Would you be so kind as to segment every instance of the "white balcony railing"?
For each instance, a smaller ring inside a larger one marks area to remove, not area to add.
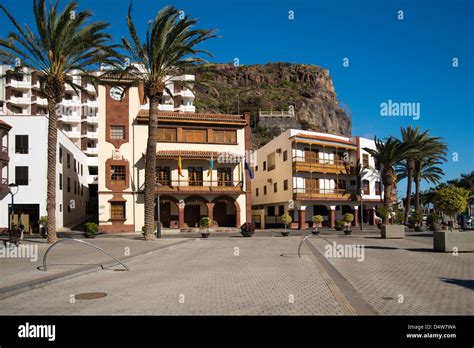
[[[98,103],[97,100],[91,101],[93,100],[88,100],[85,104],[84,102],[84,106],[90,107],[94,107],[94,108],[98,107]]]
[[[47,106],[48,104],[48,102],[46,98],[40,98],[36,97],[36,100],[32,102],[42,106]]]
[[[189,90],[184,90],[180,91],[174,94],[179,95],[183,97],[192,98],[194,98],[195,97],[193,92]]]
[[[81,101],[78,99],[74,99],[68,100],[64,99],[61,104],[64,106],[69,107],[75,107],[73,106],[80,107],[81,105]]]
[[[175,109],[173,104],[160,104],[158,107],[159,110],[164,111],[174,111],[174,109]]]
[[[86,150],[86,154],[91,155],[97,155],[98,153],[98,148],[96,147],[88,147]]]
[[[94,184],[98,184],[98,176],[96,175],[89,175],[88,178],[88,183],[89,185]]]
[[[96,116],[87,116],[87,121],[88,123],[92,123],[97,124],[98,122],[98,117]]]
[[[21,89],[27,89],[31,88],[31,81],[24,81],[12,80],[5,86],[10,87]]]
[[[31,104],[31,98],[27,97],[17,97],[11,96],[7,101],[13,104],[22,105],[27,105]]]
[[[65,134],[70,138],[79,138],[81,137],[81,133],[78,131],[64,131]]]
[[[177,109],[176,107],[176,111],[183,112],[195,112],[195,106],[191,105],[180,105]]]
[[[73,113],[72,115],[62,115],[60,119],[62,122],[67,123],[80,123],[81,121],[81,117],[78,115]]]
[[[98,157],[87,157],[87,163],[89,167],[98,167]]]
[[[87,138],[94,139],[98,139],[98,133],[96,130],[95,132],[87,131]]]

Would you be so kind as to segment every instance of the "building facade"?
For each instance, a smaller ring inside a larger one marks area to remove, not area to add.
[[[184,229],[197,226],[201,217],[207,216],[211,218],[215,227],[235,227],[246,221],[250,213],[250,185],[244,168],[243,157],[250,146],[249,115],[204,114],[189,112],[195,110],[188,105],[191,94],[176,83],[173,92],[175,98],[172,111],[160,111],[158,118],[157,165],[156,202],[160,201],[160,220],[164,228]],[[114,85],[117,81],[112,78],[99,87],[99,212],[99,231],[111,233],[141,230],[144,223],[144,178],[148,132],[148,108],[144,101],[143,91],[135,86],[124,90],[122,86]],[[180,78],[191,79],[195,77],[186,75]],[[158,220],[158,208],[154,216]]]
[[[0,116],[0,124],[7,124],[10,128],[7,134],[3,127],[2,152],[8,161],[0,159],[2,163],[2,184],[0,188],[0,228],[4,229],[8,227],[11,211],[11,196],[7,185],[14,182],[19,187],[11,189],[17,191],[14,197],[14,218],[16,223],[20,211],[23,215],[27,231],[37,232],[39,217],[47,215],[46,207],[47,197],[47,155],[48,121],[47,116],[29,115],[11,115],[7,116]],[[72,227],[84,221],[87,215],[87,203],[89,199],[88,178],[88,159],[78,146],[69,139],[63,132],[58,130],[56,183],[56,224],[58,228],[67,227]]]
[[[323,225],[334,227],[336,220],[341,219],[346,212],[356,215],[353,224],[357,225],[362,217],[366,223],[374,224],[376,219],[375,207],[382,204],[383,192],[380,180],[380,169],[372,156],[362,148],[376,148],[373,140],[357,137],[348,137],[290,128],[259,149],[256,154],[255,177],[252,184],[252,198],[253,220],[261,226],[278,225],[282,214],[289,213],[293,219],[292,228],[305,228],[312,225],[312,215],[322,215],[324,220]],[[359,162],[363,169],[361,177],[362,204],[357,194],[357,166]]]

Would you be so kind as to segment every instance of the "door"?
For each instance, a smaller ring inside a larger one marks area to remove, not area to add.
[[[199,227],[200,213],[200,205],[186,205],[185,208],[184,216],[185,222],[188,226],[189,227]]]
[[[160,216],[163,227],[170,227],[171,215],[171,203],[169,202],[160,202]]]

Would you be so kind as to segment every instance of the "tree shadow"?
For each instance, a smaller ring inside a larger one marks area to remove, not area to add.
[[[379,250],[377,249],[384,250],[397,250],[401,248],[394,247],[378,246],[366,246],[363,248],[368,249],[374,249]]]
[[[448,278],[440,277],[440,280],[447,283],[457,285],[474,291],[474,280],[459,279],[453,278]]]

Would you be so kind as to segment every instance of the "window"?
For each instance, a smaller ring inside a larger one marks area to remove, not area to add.
[[[125,220],[125,202],[111,202],[111,220]]]
[[[59,212],[62,212],[62,204],[59,204]]]
[[[356,186],[356,180],[350,180],[350,186]]]
[[[369,159],[368,154],[363,154],[363,168],[368,168],[369,166]]]
[[[15,168],[15,181],[16,185],[18,185],[27,186],[29,182],[29,178],[28,173],[29,167],[27,166],[18,166],[16,167]]]
[[[255,166],[255,170],[257,173],[258,169],[258,166],[259,165]]]
[[[364,195],[369,195],[370,193],[369,181],[367,180],[363,180],[362,183]]]
[[[218,186],[232,186],[232,168],[228,167],[224,168],[217,168]]]
[[[69,204],[67,206],[67,212],[70,213],[71,212],[71,208]]]
[[[286,149],[283,153],[283,160],[284,162],[287,161],[288,155],[288,153]]]
[[[110,173],[111,175],[111,182],[115,184],[125,184],[126,179],[125,166],[121,165],[113,165],[112,164]]]
[[[84,191],[83,188],[84,190],[84,185],[81,184],[80,186],[81,190],[80,189],[81,193],[81,197],[82,196],[84,195]]]
[[[160,185],[167,186],[171,186],[170,175],[170,167],[160,166],[158,166],[157,169],[157,181]]]
[[[380,162],[376,159],[378,158],[374,158],[375,165],[375,169],[378,170],[380,170]]]
[[[205,129],[184,129],[183,132],[183,138],[184,142],[188,142],[203,143],[207,142],[207,130]]]
[[[266,161],[264,161],[263,164],[263,169],[265,172],[266,168]]]
[[[273,152],[268,155],[267,156],[268,167],[268,171],[270,171],[274,170],[276,166],[275,163],[275,152]]]
[[[285,212],[284,207],[283,205],[279,205],[278,210],[279,211],[278,216],[282,216]]]
[[[267,186],[264,186],[264,195],[268,194],[267,193]]]
[[[306,149],[305,147],[304,153],[305,161],[310,162],[314,162],[318,163],[319,161],[319,150],[317,149],[310,149],[308,146]]]
[[[273,187],[275,194],[278,190],[276,181],[273,186]]]
[[[377,181],[376,183],[375,181],[375,194],[377,195],[381,195],[381,182]]]
[[[110,129],[110,138],[113,139],[118,139],[122,140],[125,139],[125,127],[123,126],[111,126]]]
[[[98,175],[98,167],[89,167],[89,174],[92,175]]]
[[[67,154],[67,168],[70,168],[70,154]]]
[[[260,196],[259,195],[259,190],[260,189],[256,188],[256,197]]]
[[[77,172],[76,169],[76,160],[75,159],[73,160],[74,166],[74,172],[76,173]]]
[[[203,171],[202,167],[190,167],[188,168],[189,186],[203,186]]]
[[[213,133],[213,141],[216,143],[233,144],[237,143],[237,135],[236,130],[214,130]]]
[[[63,186],[63,178],[62,173],[59,173],[59,190],[62,190]]]
[[[62,163],[63,153],[62,148],[63,147],[59,147],[59,163],[63,164]]]
[[[69,177],[67,179],[67,192],[71,192],[71,181]]]
[[[74,181],[74,194],[77,194],[77,183],[78,182]]]
[[[176,141],[177,139],[177,129],[175,128],[165,128],[159,127],[157,131],[157,140],[160,141]]]
[[[273,206],[268,206],[267,209],[267,215],[270,216],[275,216],[275,207]]]
[[[83,174],[83,166],[81,163],[80,168],[81,177]]]
[[[28,135],[16,135],[15,138],[15,152],[17,153],[24,154],[28,154],[29,151],[28,146]]]
[[[337,189],[341,190],[345,190],[346,188],[346,180],[342,180],[341,179],[337,180]]]
[[[284,188],[284,191],[287,191],[288,189],[288,180],[286,180],[288,179],[284,180],[283,184]]]

